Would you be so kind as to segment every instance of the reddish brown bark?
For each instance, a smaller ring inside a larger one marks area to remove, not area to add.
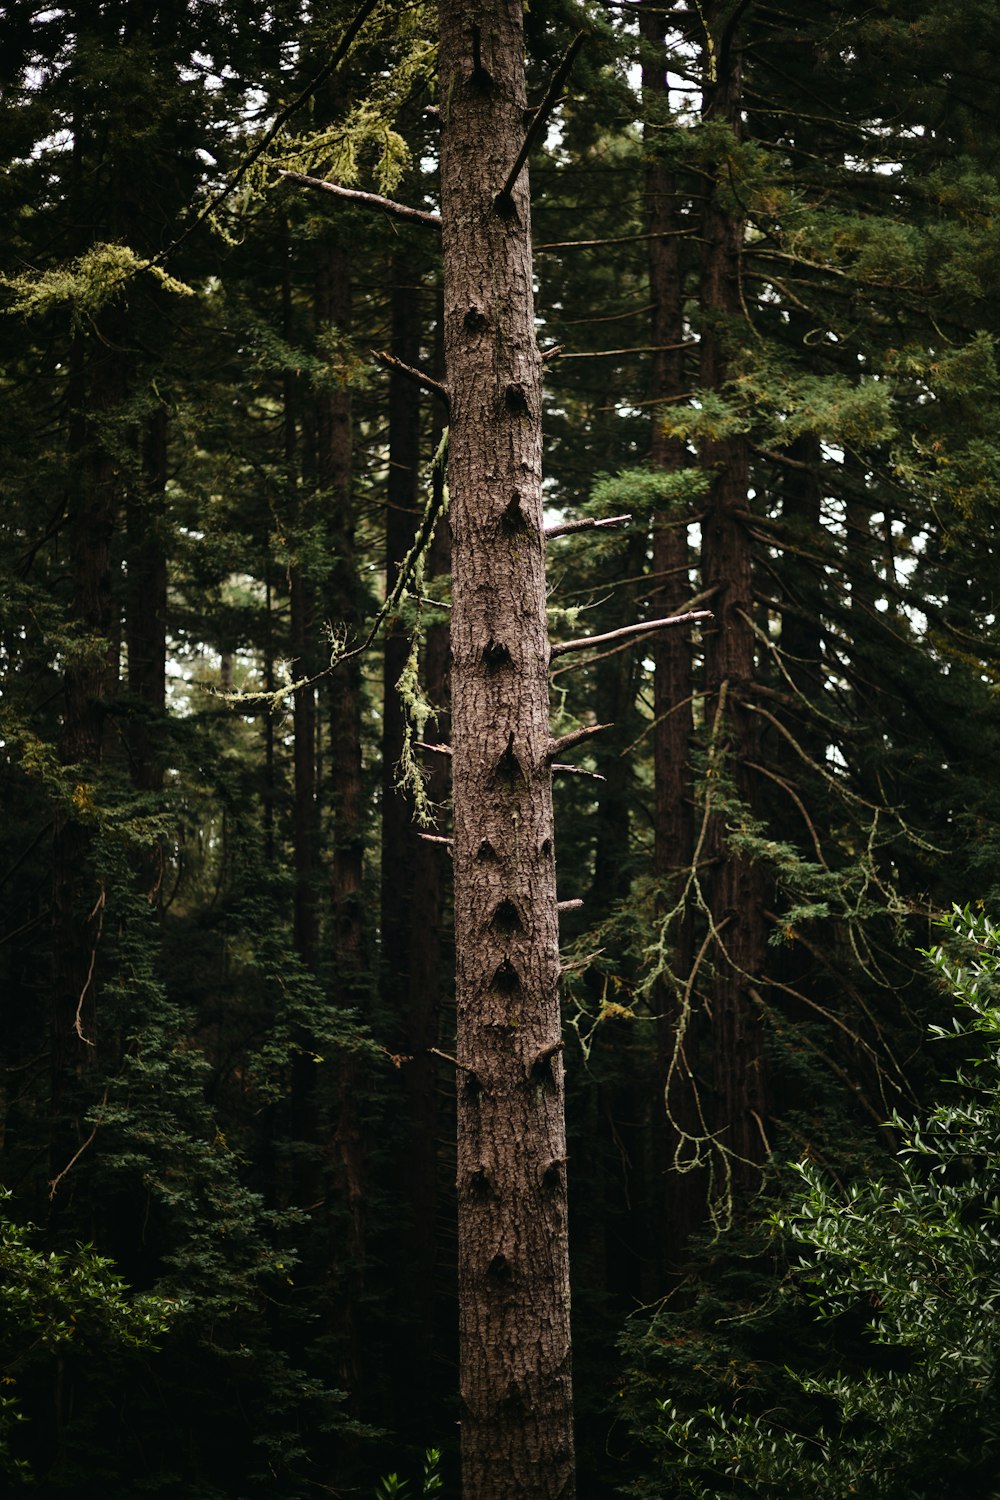
[[[708,984],[713,1048],[713,1112],[718,1140],[726,1150],[736,1187],[754,1184],[764,1152],[765,1098],[760,1011],[752,996],[766,954],[763,883],[758,866],[729,847],[726,814],[720,809],[709,818],[704,874],[713,931]],[[714,623],[705,632],[705,730],[715,768],[729,774],[738,798],[752,806],[754,790],[748,763],[758,760],[755,720],[745,705],[755,674],[751,581],[751,541],[740,515],[748,506],[749,451],[746,438],[740,434],[704,442],[701,461],[714,476],[702,529],[703,586],[714,590]],[[740,286],[744,221],[728,194],[727,164],[723,158],[706,196],[702,224],[700,385],[709,390],[724,390],[729,373],[730,347],[739,338],[742,314]],[[741,114],[741,64],[734,42],[734,8],[715,4],[704,17],[712,39],[704,67],[703,118],[726,124],[738,139]]]
[[[521,0],[443,0],[440,10],[441,179],[446,358],[451,401],[449,476],[453,546],[452,707],[456,967],[457,971],[459,1275],[463,1493],[478,1500],[572,1496],[574,1488],[562,1059],[560,1050],[559,967],[548,719],[548,665],[541,482],[541,362],[535,339],[527,172],[520,173],[509,200],[498,199],[523,140],[525,99]]]

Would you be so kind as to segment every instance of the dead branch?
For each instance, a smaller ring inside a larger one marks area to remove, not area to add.
[[[282,170],[279,175],[300,185],[331,194],[361,206],[377,209],[391,216],[409,222],[415,222],[439,228],[441,223],[439,215],[405,205],[372,193],[346,188],[326,180],[289,170]]]
[[[436,396],[444,405],[446,410],[450,410],[450,396],[446,386],[425,372],[407,364],[387,351],[371,350],[373,357],[384,366],[399,373],[421,388]]]
[[[588,518],[556,524],[550,527],[546,527],[543,534],[547,540],[557,537],[591,529],[605,529],[630,522],[632,518],[631,513],[607,518]]]
[[[568,911],[582,908],[585,904],[583,900],[578,898],[557,902],[557,911]]]
[[[477,1076],[474,1069],[470,1066],[461,1062],[456,1058],[435,1047],[431,1047],[426,1049],[428,1053],[437,1057],[449,1063],[456,1068],[466,1072],[475,1077]]]
[[[699,339],[689,339],[678,342],[664,345],[635,346],[624,348],[594,351],[581,351],[561,354],[563,359],[588,359],[624,356],[641,353],[656,352],[670,352],[699,346]]]
[[[553,763],[550,768],[553,774],[557,773],[584,776],[604,782],[607,778],[602,774],[585,768],[563,763]]]
[[[713,612],[705,610],[694,610],[683,614],[654,621],[645,621],[602,634],[570,641],[553,643],[550,653],[552,659],[570,652],[589,649],[612,641],[648,635],[660,629],[713,618]]]
[[[577,54],[587,37],[587,32],[581,31],[574,38],[554,72],[544,99],[536,111],[526,134],[520,150],[503,187],[496,197],[495,204],[499,211],[509,213],[512,206],[512,192],[521,171],[533,147],[543,132],[558,98],[561,87],[568,75]]]
[[[550,742],[544,758],[551,763],[556,755],[561,754],[594,735],[605,730],[612,728],[612,723],[581,726]]]
[[[102,1122],[99,1116],[90,1134],[74,1154],[67,1164],[49,1183],[49,1202],[53,1200],[59,1185],[80,1158],[93,1142]],[[109,1090],[106,1086],[101,1103],[102,1109],[107,1103]]]

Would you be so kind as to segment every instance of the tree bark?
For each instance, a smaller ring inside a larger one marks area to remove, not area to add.
[[[654,1132],[661,1160],[660,1239],[663,1268],[676,1266],[688,1238],[704,1217],[705,1174],[677,1170],[691,1155],[685,1139],[700,1133],[695,1090],[695,1037],[682,1034],[681,990],[693,963],[693,913],[687,901],[673,918],[669,937],[672,980],[662,976],[653,992],[657,1018],[657,1121]],[[670,116],[665,53],[665,15],[660,5],[646,3],[640,13],[640,31],[645,48],[643,63],[643,97],[646,122],[646,215],[651,312],[650,341],[656,351],[652,356],[649,395],[655,402],[676,399],[686,390],[684,296],[677,180],[655,153]],[[661,919],[678,905],[693,856],[693,791],[691,769],[694,688],[690,640],[675,631],[660,631],[653,637],[654,689],[653,767],[654,771],[654,862]],[[690,594],[688,523],[685,514],[660,508],[653,517],[651,615],[664,618],[680,612]],[[685,442],[666,433],[660,412],[654,407],[650,453],[652,467],[671,474],[688,465]]]
[[[361,733],[361,671],[356,658],[337,666],[326,680],[330,763],[330,800],[333,824],[330,869],[331,937],[341,1003],[348,1006],[360,1004],[364,979],[362,891],[364,839]],[[343,1354],[342,1377],[354,1400],[361,1389],[362,1345],[357,1314],[364,1286],[366,1242],[364,1146],[360,1114],[360,1068],[349,1052],[339,1061],[336,1085],[337,1118],[332,1141],[332,1160],[339,1194],[347,1211],[347,1242],[335,1252],[342,1277],[337,1319]],[[327,612],[336,629],[340,625],[353,638],[361,621],[351,486],[352,430],[351,392],[346,387],[320,393],[316,403],[317,477],[320,501],[327,507],[332,564],[327,595]],[[345,247],[332,238],[317,248],[316,313],[318,326],[348,327],[351,307],[350,264]]]
[[[122,498],[119,473],[108,432],[126,396],[127,376],[122,349],[127,347],[126,324],[122,312],[115,308],[104,316],[100,333],[87,347],[78,334],[71,352],[69,433],[75,473],[71,481],[69,542],[73,594],[71,619],[83,642],[64,672],[64,705],[59,747],[61,760],[79,777],[72,808],[58,808],[53,835],[51,1122],[51,1163],[53,1180],[62,1172],[85,1137],[83,1113],[88,1103],[84,1082],[96,1059],[97,996],[100,979],[99,952],[103,921],[104,890],[92,867],[94,787],[103,761],[106,700],[112,695],[111,642],[118,632],[112,583],[112,543]]]
[[[705,849],[709,918],[713,928],[709,987],[712,1027],[715,1128],[737,1188],[755,1184],[763,1154],[764,1089],[761,1018],[750,994],[765,957],[764,892],[758,865],[729,847],[725,810],[711,813]],[[744,705],[755,674],[751,581],[751,540],[739,513],[748,505],[749,453],[746,437],[739,434],[704,442],[701,460],[714,477],[702,530],[703,586],[714,589],[714,623],[705,633],[706,733],[713,770],[727,774],[740,801],[752,805],[754,791],[748,762],[757,761],[755,719]],[[728,378],[729,350],[742,316],[740,281],[744,220],[728,201],[726,165],[722,160],[706,198],[702,226],[701,320],[701,385],[708,390],[724,390]],[[738,140],[741,120],[741,62],[734,43],[730,5],[715,4],[705,14],[710,39],[704,62],[703,119],[727,124]]]
[[[574,1489],[563,1078],[560,1044],[559,967],[548,716],[548,663],[541,483],[541,362],[535,338],[527,174],[522,171],[508,199],[498,198],[523,141],[525,97],[521,0],[442,0],[440,14],[441,180],[446,359],[451,399],[449,474],[453,546],[452,719],[457,973],[459,1274],[463,1489],[469,1500],[572,1496]]]
[[[145,483],[141,496],[130,495],[126,507],[127,557],[126,633],[129,693],[138,703],[127,733],[132,781],[141,790],[161,791],[165,767],[156,752],[155,724],[165,713],[167,568],[164,532],[167,467],[167,412],[161,405],[149,417],[142,441],[142,472]]]

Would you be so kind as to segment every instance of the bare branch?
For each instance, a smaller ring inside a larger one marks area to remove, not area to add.
[[[565,763],[553,763],[550,768],[553,774],[560,773],[584,776],[604,782],[607,778],[601,774],[588,769]]]
[[[578,898],[557,902],[557,911],[568,911],[582,908],[585,904],[583,900]]]
[[[90,1134],[84,1141],[67,1164],[49,1183],[49,1202],[53,1200],[60,1184],[83,1154],[90,1147],[94,1140],[102,1122],[99,1115]],[[102,1107],[107,1104],[109,1091],[106,1086],[101,1103]]]
[[[449,837],[422,832],[418,832],[417,836],[426,841],[451,848],[453,845],[453,839]]]
[[[584,650],[615,640],[644,636],[657,630],[715,617],[710,610],[696,610],[679,615],[658,620],[641,622],[602,634],[570,641],[554,643],[551,647],[550,656],[555,658],[573,651]]]
[[[685,236],[694,236],[697,231],[693,228],[625,235],[607,238],[542,243],[533,247],[536,253],[541,252],[568,249],[601,247],[612,244],[631,243],[645,240],[662,239]]]
[[[546,539],[551,539],[585,530],[609,528],[630,522],[632,518],[631,513],[607,518],[588,518],[556,524],[543,530]]]
[[[581,351],[561,354],[561,359],[589,359],[624,356],[641,353],[654,352],[671,352],[692,347],[698,347],[700,341],[696,339],[687,339],[672,344],[637,346],[605,350]]]
[[[597,733],[612,728],[612,723],[581,726],[550,742],[544,758],[551,763],[557,755],[563,753]]]
[[[425,372],[407,364],[387,351],[371,350],[373,357],[385,367],[402,375],[423,389],[436,396],[444,405],[446,410],[450,409],[450,397],[447,388],[440,382]]]
[[[410,222],[415,222],[439,228],[441,223],[439,215],[410,207],[372,193],[346,188],[334,183],[305,174],[283,169],[279,175],[289,180],[316,190],[330,193],[358,205],[380,210],[388,215]]]
[[[495,201],[498,211],[509,213],[512,203],[512,191],[531,150],[539,138],[558,99],[559,92],[587,35],[586,31],[581,31],[574,38],[552,76],[546,95],[537,110],[527,131],[521,148],[503,187],[496,197]]]
[[[449,757],[453,754],[452,749],[449,745],[441,744],[434,744],[418,740],[417,744],[419,748]]]
[[[437,1057],[449,1063],[456,1068],[466,1072],[475,1077],[477,1076],[474,1069],[468,1065],[461,1062],[453,1056],[435,1047],[431,1047],[426,1049],[428,1053]]]

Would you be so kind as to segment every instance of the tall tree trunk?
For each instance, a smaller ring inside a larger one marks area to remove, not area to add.
[[[167,569],[164,529],[167,470],[167,412],[159,405],[148,419],[142,442],[143,493],[130,495],[126,506],[127,554],[126,634],[129,695],[137,701],[137,710],[129,727],[128,740],[131,774],[137,788],[158,792],[163,786],[164,767],[156,749],[155,726],[165,713]]]
[[[669,630],[653,637],[654,683],[653,767],[654,771],[654,861],[661,921],[677,908],[668,934],[670,972],[658,980],[654,995],[657,1018],[657,1117],[655,1131],[663,1173],[660,1200],[660,1260],[674,1267],[689,1236],[705,1215],[705,1174],[684,1170],[691,1158],[690,1140],[701,1133],[696,1097],[694,1038],[688,1034],[682,989],[693,962],[693,912],[682,895],[693,855],[693,792],[690,761],[693,726],[693,677],[690,641]],[[664,13],[658,3],[646,0],[640,13],[640,32],[644,44],[643,85],[647,155],[645,190],[653,355],[649,395],[655,403],[678,399],[687,388],[684,349],[684,285],[679,240],[678,183],[658,153],[671,116],[666,70]],[[652,554],[654,617],[679,613],[690,594],[688,517],[676,509],[660,509],[653,517]],[[684,442],[667,434],[661,411],[654,405],[650,457],[653,466],[666,473],[677,473],[689,463]]]
[[[327,680],[332,828],[330,871],[331,940],[339,994],[344,1005],[360,1004],[364,976],[362,890],[364,839],[361,733],[361,670],[356,658],[338,666]],[[343,1380],[353,1396],[361,1387],[362,1349],[357,1317],[365,1276],[365,1224],[364,1151],[360,1115],[360,1069],[349,1053],[339,1062],[336,1086],[336,1124],[331,1148],[338,1189],[347,1213],[347,1239],[338,1257],[343,1275],[338,1301],[338,1331],[343,1343]],[[316,405],[317,481],[321,501],[327,509],[332,563],[327,595],[327,611],[332,621],[353,636],[361,622],[351,486],[352,432],[351,394],[347,387],[321,392]],[[348,328],[351,317],[350,264],[344,245],[331,238],[317,247],[316,312],[318,327]]]
[[[384,992],[391,1009],[398,1014],[409,965],[409,917],[416,841],[409,806],[394,782],[403,744],[403,709],[397,686],[411,647],[401,619],[387,621],[383,667],[381,933]],[[402,563],[413,542],[420,510],[420,394],[412,381],[393,368],[389,376],[389,470],[386,495],[385,565],[387,594],[396,585]],[[395,253],[390,266],[391,349],[395,357],[412,367],[420,364],[421,312],[419,300],[407,284],[413,278],[413,254]]]
[[[728,846],[726,812],[717,809],[710,815],[705,848],[705,880],[712,928],[710,994],[715,1128],[737,1188],[755,1184],[764,1151],[764,1084],[760,1011],[752,996],[765,957],[764,892],[759,866]],[[728,775],[739,799],[751,805],[754,791],[748,763],[757,761],[755,724],[746,702],[755,674],[751,579],[751,543],[742,514],[748,505],[749,450],[745,437],[739,434],[704,442],[701,461],[714,476],[702,529],[703,585],[714,590],[714,623],[705,633],[706,736],[709,744],[709,797],[717,786],[712,771]],[[728,347],[742,316],[740,285],[744,221],[730,203],[724,159],[707,191],[702,226],[701,320],[701,385],[708,390],[723,390],[728,376]],[[703,119],[727,125],[738,139],[741,116],[741,62],[733,40],[738,8],[718,3],[706,10],[707,41],[704,66]]]
[[[534,334],[528,174],[522,170],[509,198],[500,195],[523,140],[525,97],[521,0],[441,0],[440,17],[441,176],[446,356],[451,402],[449,470],[453,548],[452,686],[455,906],[457,969],[459,1276],[463,1488],[470,1500],[572,1496],[574,1489],[563,1073],[560,1034],[558,942],[548,717],[548,661],[541,481],[541,362]]]
[[[397,1424],[414,1440],[424,1441],[432,1420],[432,1402],[439,1394],[431,1377],[436,1352],[435,1297],[437,1279],[438,1135],[438,1070],[431,1049],[439,1044],[442,979],[442,933],[448,860],[441,847],[421,838],[406,797],[396,785],[396,772],[403,745],[403,707],[397,685],[408,659],[411,644],[400,621],[389,621],[384,660],[381,936],[383,997],[390,1019],[392,1049],[406,1058],[399,1075],[402,1109],[397,1128],[405,1149],[399,1156],[394,1188],[403,1210],[402,1227],[395,1233],[397,1325],[394,1371]],[[386,588],[391,590],[414,539],[423,500],[419,393],[414,383],[395,370],[390,374],[386,552]],[[392,353],[410,366],[419,365],[423,322],[420,301],[414,292],[414,256],[412,250],[393,255],[391,301]],[[422,655],[422,691],[438,711],[434,737],[447,740],[448,629],[439,611],[428,612]],[[445,805],[450,791],[447,758],[430,753],[425,770],[431,803]],[[446,520],[442,517],[425,564],[428,577],[450,571],[450,553]],[[431,448],[435,452],[442,434],[443,408],[436,404]],[[444,481],[438,466],[430,480],[439,490]]]
[[[112,544],[121,499],[119,473],[108,439],[108,428],[124,398],[126,327],[120,310],[106,315],[99,335],[86,348],[78,335],[71,353],[70,398],[70,439],[77,470],[70,497],[70,565],[73,592],[72,621],[82,643],[64,673],[64,708],[59,755],[78,779],[72,808],[59,808],[55,822],[53,852],[53,938],[51,1156],[54,1179],[65,1169],[84,1138],[83,1112],[88,1102],[82,1082],[95,1062],[99,950],[104,918],[104,890],[91,867],[93,786],[100,772],[103,755],[105,705],[112,692],[110,646],[118,631],[112,585]]]

